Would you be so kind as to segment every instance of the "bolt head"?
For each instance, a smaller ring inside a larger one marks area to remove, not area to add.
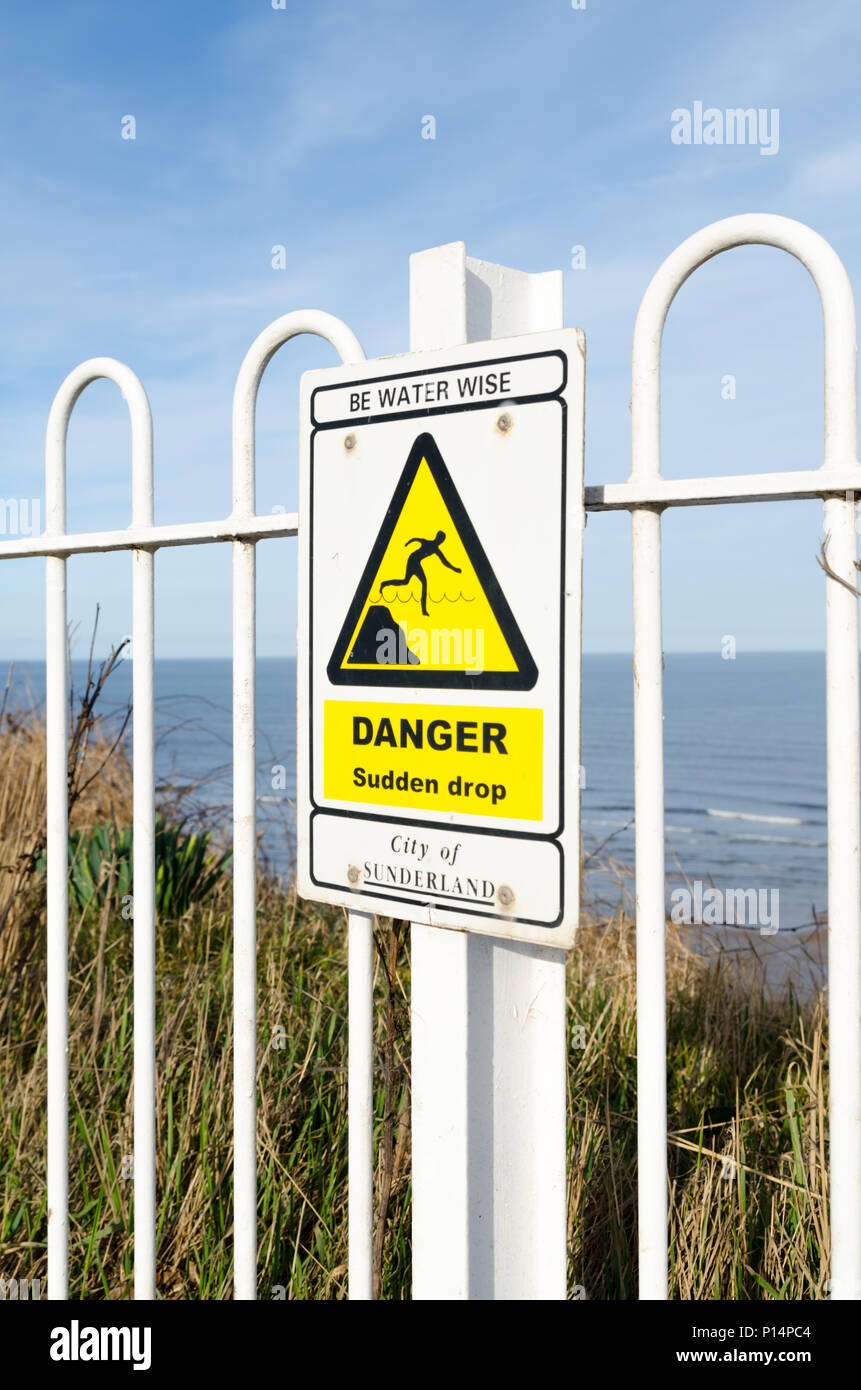
[[[348,433],[344,439],[344,446],[348,451],[354,449],[357,444],[357,439],[354,433]]]
[[[515,901],[515,895],[512,889],[506,885],[501,885],[497,892],[497,896],[499,903],[503,906],[510,906]]]
[[[510,431],[513,426],[513,418],[509,413],[505,412],[498,417],[497,424],[497,428],[502,434]]]
[[[359,868],[352,864],[347,871],[347,878],[349,882],[354,884],[359,882],[361,875]]]

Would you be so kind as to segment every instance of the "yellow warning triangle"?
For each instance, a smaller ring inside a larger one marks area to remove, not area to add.
[[[537,679],[537,669],[477,535],[431,434],[422,434],[412,448],[343,625],[328,666],[329,679],[335,684],[530,689]]]

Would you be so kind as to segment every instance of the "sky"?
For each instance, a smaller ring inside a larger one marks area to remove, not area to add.
[[[530,271],[565,270],[565,325],[583,328],[587,343],[586,482],[624,481],[630,472],[630,350],[635,311],[654,271],[679,242],[708,222],[749,210],[781,213],[810,224],[835,246],[854,284],[861,278],[861,111],[856,93],[861,9],[853,0],[730,0],[706,7],[685,1],[572,0],[366,0],[237,0],[2,4],[0,11],[0,497],[44,504],[44,432],[52,397],[77,362],[104,354],[128,363],[142,379],[154,410],[156,522],[217,520],[230,512],[230,416],[234,381],[247,347],[270,320],[293,308],[324,308],[349,323],[370,358],[408,350],[409,253],[462,239],[469,255]],[[784,253],[760,247],[735,250],[702,267],[679,293],[666,326],[663,365],[663,471],[667,477],[816,468],[822,462],[822,329],[817,294],[803,267]],[[823,649],[825,579],[815,563],[823,519],[815,501],[671,510],[664,519],[664,638],[667,651],[717,651],[731,634],[738,652]],[[116,386],[97,382],[77,404],[69,436],[69,529],[124,528],[130,520],[130,446],[126,411]],[[164,658],[230,655],[230,546],[162,551],[156,560],[156,653]],[[265,374],[258,405],[258,513],[296,507],[300,373],[336,361],[329,345],[305,337],[281,350]],[[584,651],[631,651],[630,520],[626,514],[594,514],[587,525],[584,562]],[[69,613],[76,630],[74,655],[83,655],[99,604],[99,651],[122,639],[131,628],[130,556],[77,557],[69,563]],[[258,651],[262,657],[295,653],[296,542],[282,539],[258,546]],[[44,636],[43,560],[2,564],[2,657],[41,659]],[[750,107],[765,114],[762,143],[678,143],[679,111]]]

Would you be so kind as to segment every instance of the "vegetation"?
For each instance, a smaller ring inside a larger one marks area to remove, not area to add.
[[[745,966],[695,957],[672,935],[668,981],[672,1296],[685,1299],[823,1298],[827,1273],[827,1033],[822,1000],[767,996],[754,958]],[[264,878],[259,909],[259,1297],[322,1299],[346,1297],[346,933],[343,913],[316,907]],[[131,867],[131,779],[125,742],[100,730],[94,702],[73,721],[69,781],[73,836],[70,938],[70,1273],[73,1298],[130,1298],[132,1288],[132,923],[121,912]],[[189,831],[176,807],[163,807],[159,824],[158,1079],[159,1292],[167,1299],[223,1299],[231,1297],[232,937],[226,847]],[[46,1278],[45,1112],[46,1088],[44,882],[44,733],[37,710],[23,716],[0,713],[0,1089],[0,1278]],[[635,957],[632,925],[622,908],[587,925],[569,959],[569,1241],[571,1296],[604,1299],[636,1298],[636,1168]],[[401,923],[378,923],[377,1236],[375,1247],[379,1295],[390,1300],[410,1297],[409,942]]]
[[[70,909],[86,914],[94,910],[120,911],[130,901],[133,884],[133,833],[130,824],[119,829],[113,818],[108,824],[71,832],[69,838],[69,885]],[[231,858],[230,852],[209,853],[213,833],[196,830],[186,833],[185,820],[175,826],[156,814],[155,831],[156,878],[156,911],[160,917],[182,917],[193,902],[205,899],[218,885]],[[40,875],[45,873],[46,855],[41,855],[37,865]],[[128,909],[126,919],[133,914]]]

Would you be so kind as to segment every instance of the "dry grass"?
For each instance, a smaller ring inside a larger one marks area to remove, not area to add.
[[[824,1298],[828,1259],[827,1192],[827,1032],[823,997],[802,1002],[789,991],[776,997],[766,992],[756,952],[704,959],[693,955],[673,927],[668,927],[668,1065],[670,1216],[670,1271],[672,1296],[684,1299]],[[622,917],[585,929],[571,958],[569,1013],[572,1025],[585,1025],[587,1047],[570,1051],[569,1090],[571,1141],[569,1231],[573,1281],[583,1286],[588,1297],[636,1297],[636,1059],[635,960],[632,924]]]
[[[822,1000],[767,996],[754,961],[699,960],[672,935],[668,976],[672,1292],[683,1299],[822,1298],[827,1274],[827,1036]],[[342,1298],[346,1292],[346,958],[343,914],[314,907],[263,882],[259,918],[259,1296],[307,1299]],[[229,886],[158,929],[158,1097],[159,1291],[167,1299],[225,1299],[231,1293],[231,937]],[[571,1289],[593,1299],[636,1297],[635,959],[631,922],[622,909],[586,928],[569,959],[569,1240]],[[70,952],[70,1067],[71,1287],[73,1298],[131,1297],[131,1135],[132,970],[130,924],[116,911],[72,923]],[[45,1106],[44,923],[34,884],[7,912],[0,942],[6,1009],[0,1029],[0,1277],[45,1278]],[[378,1282],[383,1299],[410,1297],[409,965],[404,934],[379,924],[378,996]],[[0,840],[7,872],[14,874],[37,840],[43,817],[43,732],[33,715],[0,728]],[[121,747],[74,805],[73,823],[81,827],[131,814],[128,758]],[[89,730],[81,766],[95,768],[110,746]],[[99,968],[104,1002],[100,1029],[92,1025]],[[29,952],[22,949],[31,922],[38,922]]]

